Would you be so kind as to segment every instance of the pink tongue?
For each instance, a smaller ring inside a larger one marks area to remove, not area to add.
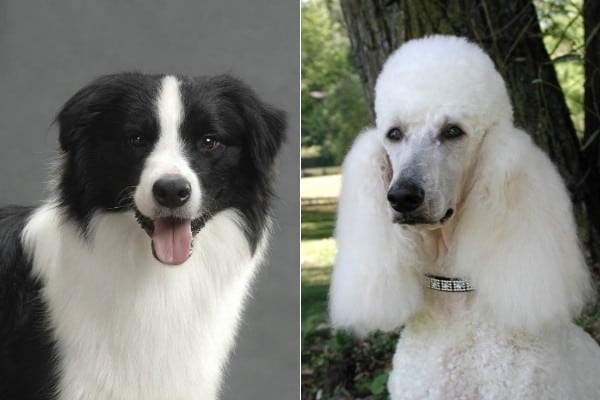
[[[177,220],[169,218],[159,218],[154,221],[154,231],[152,235],[152,244],[155,257],[163,264],[174,265],[179,265],[186,261],[190,256],[192,240],[191,220]]]

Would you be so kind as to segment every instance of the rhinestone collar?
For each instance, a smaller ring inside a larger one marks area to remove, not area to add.
[[[434,290],[445,292],[469,292],[474,290],[469,279],[453,278],[449,278],[425,274],[424,279],[425,287]]]

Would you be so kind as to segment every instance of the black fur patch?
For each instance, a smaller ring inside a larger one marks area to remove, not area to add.
[[[117,211],[128,210],[131,204],[131,196],[140,176],[145,160],[158,136],[159,125],[156,119],[155,100],[159,90],[160,76],[152,76],[135,73],[125,73],[100,77],[76,93],[63,107],[58,116],[60,145],[63,151],[63,162],[59,184],[60,199],[69,216],[79,222],[86,228],[89,219],[96,210]],[[132,146],[129,141],[138,136],[145,140],[145,146]]]
[[[41,282],[31,277],[31,265],[24,253],[20,237],[27,219],[32,212],[31,208],[22,207],[0,208],[0,399],[52,399],[56,382],[54,363],[56,353],[48,322],[48,313],[45,305],[40,296]]]

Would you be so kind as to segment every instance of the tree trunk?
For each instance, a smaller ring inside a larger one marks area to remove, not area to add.
[[[350,39],[354,61],[362,80],[364,92],[373,117],[374,86],[378,73],[389,54],[407,40],[435,33],[464,36],[477,43],[492,57],[498,70],[506,81],[513,105],[516,124],[524,128],[547,153],[558,167],[566,183],[573,201],[581,238],[585,245],[591,264],[598,259],[600,252],[600,243],[596,241],[599,221],[590,213],[600,201],[599,195],[589,192],[587,187],[591,184],[586,178],[588,171],[569,112],[552,63],[544,46],[535,9],[531,0],[504,1],[500,0],[370,0],[341,0],[341,7]],[[597,8],[598,0],[587,0]]]
[[[595,228],[592,232],[592,241],[596,244],[597,255],[600,251],[597,247],[600,246],[600,2],[596,0],[585,0],[583,12],[585,38],[587,44],[585,54],[585,93],[584,97],[585,117],[585,129],[583,141],[583,155],[588,168],[583,180],[588,189],[586,201],[588,213]],[[596,257],[596,261],[600,263],[600,257]],[[600,271],[600,264],[595,267]]]

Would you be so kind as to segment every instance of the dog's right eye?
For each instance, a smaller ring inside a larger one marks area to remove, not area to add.
[[[136,147],[137,148],[146,146],[146,139],[140,134],[134,134],[128,137],[128,142],[132,147]]]
[[[389,130],[386,136],[391,141],[397,141],[401,140],[403,136],[402,131],[398,128],[391,128],[393,129]]]
[[[442,138],[447,139],[455,139],[460,137],[464,135],[464,131],[460,128],[458,126],[452,125],[443,130],[441,134]]]

